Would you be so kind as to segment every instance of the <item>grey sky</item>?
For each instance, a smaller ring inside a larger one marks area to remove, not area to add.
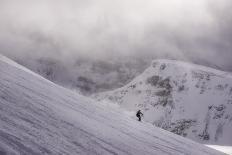
[[[61,58],[65,61],[81,56],[93,58],[106,59],[119,56],[143,56],[161,58],[169,58],[182,59],[196,62],[201,61],[213,64],[219,66],[223,69],[232,71],[232,0],[148,0],[144,1],[140,0],[44,0],[0,0],[0,52],[11,56],[20,57],[30,56],[37,57],[45,56]]]

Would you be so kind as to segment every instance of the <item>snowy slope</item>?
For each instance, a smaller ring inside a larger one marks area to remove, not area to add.
[[[183,154],[221,154],[221,153],[187,139],[181,137],[157,128],[145,123],[140,123],[132,119],[116,108],[110,107],[104,104],[96,104],[91,100],[76,94],[51,82],[44,79],[23,67],[0,55],[0,154],[28,154],[32,155],[41,154],[131,154]]]
[[[155,125],[172,132],[202,143],[226,145],[232,145],[232,78],[231,74],[206,67],[187,63],[170,60],[155,60],[152,64],[143,74],[139,76],[127,85],[119,89],[113,91],[101,93],[93,96],[99,100],[110,100],[121,105],[123,107],[129,110],[133,110],[142,109],[145,114],[145,120]]]
[[[208,145],[208,147],[218,150],[225,153],[229,155],[232,155],[232,146],[226,146],[212,145]]]

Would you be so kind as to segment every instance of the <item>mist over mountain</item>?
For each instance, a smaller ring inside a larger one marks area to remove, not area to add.
[[[77,86],[83,91],[96,92],[121,86],[131,80],[137,75],[147,68],[153,59],[161,58],[183,60],[224,70],[231,71],[232,47],[231,15],[232,2],[229,0],[203,0],[199,1],[183,0],[164,1],[162,0],[147,0],[146,2],[138,0],[120,0],[116,2],[111,0],[102,0],[98,1],[90,0],[62,0],[58,2],[53,0],[23,0],[19,1],[13,0],[0,0],[0,52],[33,70],[49,79],[62,84],[68,87],[73,87],[77,89],[75,81],[80,77],[80,80],[92,86]],[[106,86],[101,83],[106,80]],[[93,70],[91,66],[95,66]]]
[[[132,0],[39,0],[0,0],[0,128],[0,154],[147,154],[221,154],[183,137],[188,138],[203,144],[228,146],[231,151],[232,139],[232,73],[232,0],[226,0]],[[137,122],[135,112],[140,108],[144,114],[141,122]]]
[[[76,59],[76,61],[68,64],[61,61],[57,59],[49,58],[41,58],[37,59],[32,59],[25,62],[20,60],[17,61],[23,65],[38,73],[44,77],[52,81],[61,85],[77,91],[85,95],[89,95],[93,93],[110,90],[113,89],[124,86],[124,85],[132,80],[136,76],[145,69],[147,61],[136,59],[132,60],[128,59],[103,61],[101,60],[91,60],[82,58],[80,59]]]

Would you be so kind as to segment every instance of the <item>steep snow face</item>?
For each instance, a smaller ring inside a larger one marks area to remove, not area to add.
[[[144,119],[149,122],[157,126],[182,136],[187,137],[202,143],[215,144],[232,145],[232,77],[229,73],[223,72],[206,67],[187,63],[168,60],[158,60],[153,62],[151,66],[141,75],[124,87],[113,91],[98,94],[93,96],[99,100],[103,100],[106,99],[114,102],[129,110],[143,109],[145,115]]]
[[[165,154],[199,154],[203,155],[207,154],[214,155],[221,153],[187,139],[181,137],[160,129],[152,127],[152,125],[144,123],[140,123],[132,119],[119,109],[107,105],[102,103],[95,104],[93,100],[85,98],[42,78],[34,73],[4,57],[0,56],[0,154],[26,154],[30,155],[41,154],[68,154],[72,155],[77,154]]]

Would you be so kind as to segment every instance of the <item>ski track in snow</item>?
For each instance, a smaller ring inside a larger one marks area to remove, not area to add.
[[[154,127],[147,123],[141,123],[124,114],[119,108],[111,107],[102,103],[96,103],[92,100],[84,97],[44,79],[21,66],[0,55],[0,154],[20,154],[26,155],[49,154],[63,155],[68,154],[72,155],[79,154],[111,154],[115,155],[119,154],[136,155],[134,154],[175,155],[217,155],[224,154],[209,148],[202,145],[160,129]]]

